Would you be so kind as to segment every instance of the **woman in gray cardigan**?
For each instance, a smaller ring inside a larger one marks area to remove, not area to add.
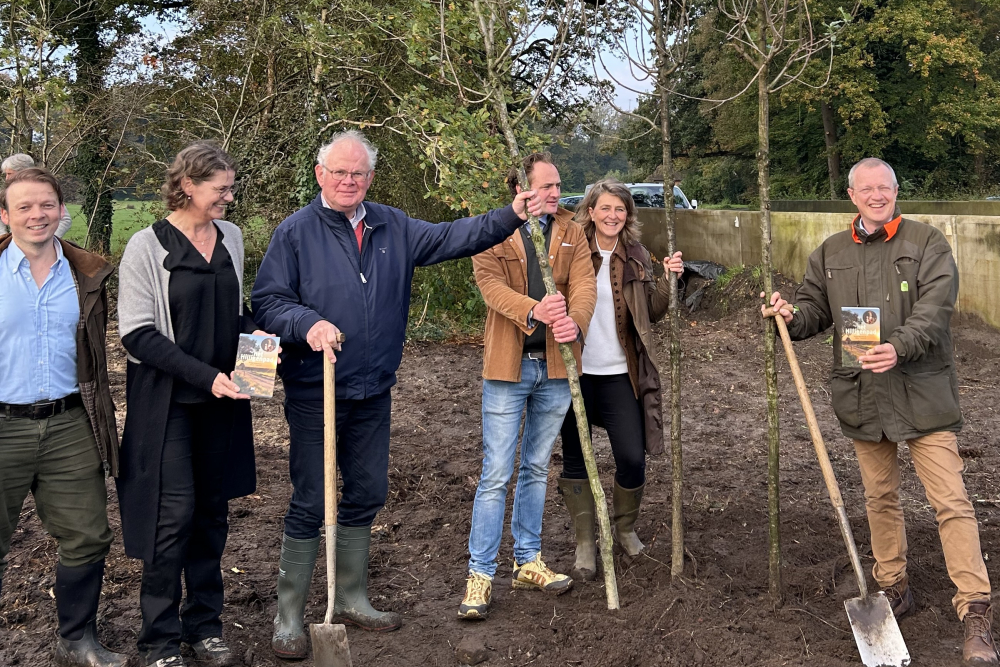
[[[119,327],[127,357],[127,413],[121,449],[121,471],[117,482],[126,554],[144,561],[140,598],[143,621],[137,644],[145,666],[182,667],[181,643],[189,645],[201,663],[219,667],[236,664],[236,658],[222,640],[223,583],[220,564],[228,532],[228,500],[254,492],[256,482],[249,402],[232,380],[239,335],[257,329],[243,305],[243,246],[240,228],[221,219],[233,197],[235,166],[228,154],[212,144],[198,143],[181,150],[169,170],[163,192],[170,215],[131,237],[120,264]],[[180,608],[183,574],[186,586],[186,603]]]

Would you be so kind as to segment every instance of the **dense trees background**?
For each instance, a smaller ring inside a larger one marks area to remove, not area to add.
[[[183,144],[202,137],[220,142],[239,159],[242,191],[232,216],[250,229],[251,252],[263,252],[272,226],[315,193],[311,167],[320,140],[339,128],[360,127],[370,133],[382,152],[372,196],[429,219],[445,219],[457,211],[476,212],[505,197],[501,177],[507,166],[490,109],[474,94],[457,94],[449,81],[460,78],[464,91],[475,91],[484,65],[470,0],[348,0],[334,4],[317,0],[0,0],[0,153],[28,152],[66,179],[87,216],[89,245],[108,252],[113,193],[154,194],[165,164]],[[897,166],[904,195],[911,198],[973,198],[1000,193],[1000,0],[861,0],[835,45],[830,84],[819,88],[827,63],[818,63],[802,84],[783,88],[771,103],[772,190],[774,198],[843,198],[847,167],[860,156],[879,155]],[[613,112],[601,100],[609,86],[596,79],[589,55],[627,30],[626,19],[614,3],[596,6],[556,60],[555,81],[528,107],[552,55],[551,5],[533,0],[518,20],[538,22],[537,39],[511,55],[511,70],[504,75],[512,109],[529,114],[520,138],[526,148],[552,146],[569,192],[610,173],[629,180],[646,179],[661,164],[660,139],[645,123]],[[756,101],[752,95],[735,96],[747,80],[746,66],[727,48],[714,1],[700,5],[685,64],[675,75],[673,150],[686,194],[708,204],[755,204]],[[841,3],[825,0],[812,13],[817,28],[846,16]],[[655,121],[656,104],[642,98],[637,112]],[[458,61],[441,48],[442,28]]]

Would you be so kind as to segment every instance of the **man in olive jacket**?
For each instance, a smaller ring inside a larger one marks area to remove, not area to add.
[[[981,552],[977,521],[964,484],[956,434],[964,424],[959,406],[950,322],[958,290],[957,268],[949,244],[941,232],[928,225],[901,217],[896,204],[898,185],[893,169],[880,159],[866,158],[850,169],[848,193],[860,212],[849,229],[829,237],[810,257],[803,282],[795,297],[794,308],[774,292],[770,303],[783,315],[792,339],[806,339],[834,325],[833,406],[845,435],[854,441],[864,486],[875,566],[872,574],[886,593],[897,619],[915,609],[906,571],[907,544],[899,495],[900,476],[896,442],[907,442],[915,468],[936,515],[948,573],[958,590],[952,601],[958,615],[965,625],[963,656],[966,665],[997,665],[998,661],[991,634],[990,584]],[[880,343],[860,358],[861,368],[842,365],[843,306],[881,309]]]

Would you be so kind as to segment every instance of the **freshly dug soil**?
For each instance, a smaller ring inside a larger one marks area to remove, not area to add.
[[[404,628],[384,636],[348,629],[355,666],[458,665],[454,648],[486,646],[489,665],[615,666],[806,665],[824,667],[860,664],[842,602],[858,593],[784,358],[780,359],[782,461],[781,472],[784,603],[778,608],[768,596],[765,420],[758,288],[751,278],[728,285],[724,309],[717,293],[683,324],[685,518],[687,559],[683,578],[670,580],[670,454],[649,460],[647,493],[637,529],[649,552],[633,560],[615,555],[622,609],[607,612],[602,581],[579,585],[562,597],[511,590],[512,539],[505,533],[490,618],[476,625],[457,621],[456,612],[464,590],[472,502],[481,465],[480,386],[481,348],[475,344],[408,344],[394,395],[390,496],[374,527],[370,590],[375,605],[402,613]],[[282,520],[291,490],[287,471],[288,437],[279,397],[254,402],[258,473],[258,492],[231,504],[231,533],[222,566],[226,583],[225,636],[248,666],[280,665],[269,648]],[[1000,552],[998,456],[992,437],[999,401],[1000,332],[969,321],[955,323],[956,347],[966,427],[959,440],[967,465],[965,480],[980,518],[982,546],[989,568]],[[14,539],[0,605],[0,666],[49,665],[56,623],[52,590],[57,548],[40,526],[29,497]],[[900,624],[916,666],[959,665],[962,631],[950,603],[954,591],[946,572],[933,515],[903,445],[903,503],[909,523],[910,574],[919,609]],[[867,570],[872,565],[860,479],[852,446],[840,433],[830,406],[827,378],[832,356],[828,333],[796,345]],[[141,563],[125,558],[118,539],[109,557],[99,636],[108,645],[137,659],[135,641],[140,625],[138,598]],[[562,465],[557,443],[551,469],[543,536],[545,561],[556,570],[568,572],[574,562],[570,520],[554,486]],[[325,607],[325,574],[321,559],[313,584],[306,620],[320,623]],[[605,434],[597,429],[595,444],[605,489],[611,489],[613,463]],[[124,408],[124,358],[116,343],[111,356],[116,402]],[[660,325],[660,368],[667,368],[665,326]],[[111,483],[109,509],[116,532],[119,518]]]

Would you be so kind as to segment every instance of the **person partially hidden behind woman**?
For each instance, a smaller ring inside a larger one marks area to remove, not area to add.
[[[239,227],[221,219],[233,198],[235,163],[225,152],[212,144],[196,143],[180,151],[169,170],[162,191],[170,215],[131,237],[120,265],[119,324],[123,345],[128,354],[126,413],[118,488],[126,555],[144,560],[139,601],[143,619],[137,645],[145,666],[184,667],[180,644],[188,644],[199,663],[220,667],[237,664],[237,658],[222,640],[223,585],[221,559],[228,533],[228,500],[252,493],[256,485],[250,407],[231,378],[240,333],[259,332],[243,303],[243,242]],[[181,607],[182,573],[186,589],[185,605]]]
[[[597,302],[582,355],[581,386],[590,427],[597,425],[606,428],[616,465],[613,493],[613,530],[616,541],[632,557],[645,549],[634,530],[645,485],[645,456],[663,451],[663,433],[660,384],[651,325],[666,313],[669,305],[669,279],[666,273],[658,281],[654,276],[649,251],[641,244],[636,208],[628,187],[612,178],[594,184],[576,210],[575,220],[582,226],[590,245],[597,281]],[[570,407],[562,427],[563,473],[557,484],[573,520],[576,537],[576,560],[571,575],[578,580],[593,580],[597,573],[594,523],[595,503],[587,478],[575,414]],[[682,254],[678,252],[663,261],[663,270],[683,274]]]

